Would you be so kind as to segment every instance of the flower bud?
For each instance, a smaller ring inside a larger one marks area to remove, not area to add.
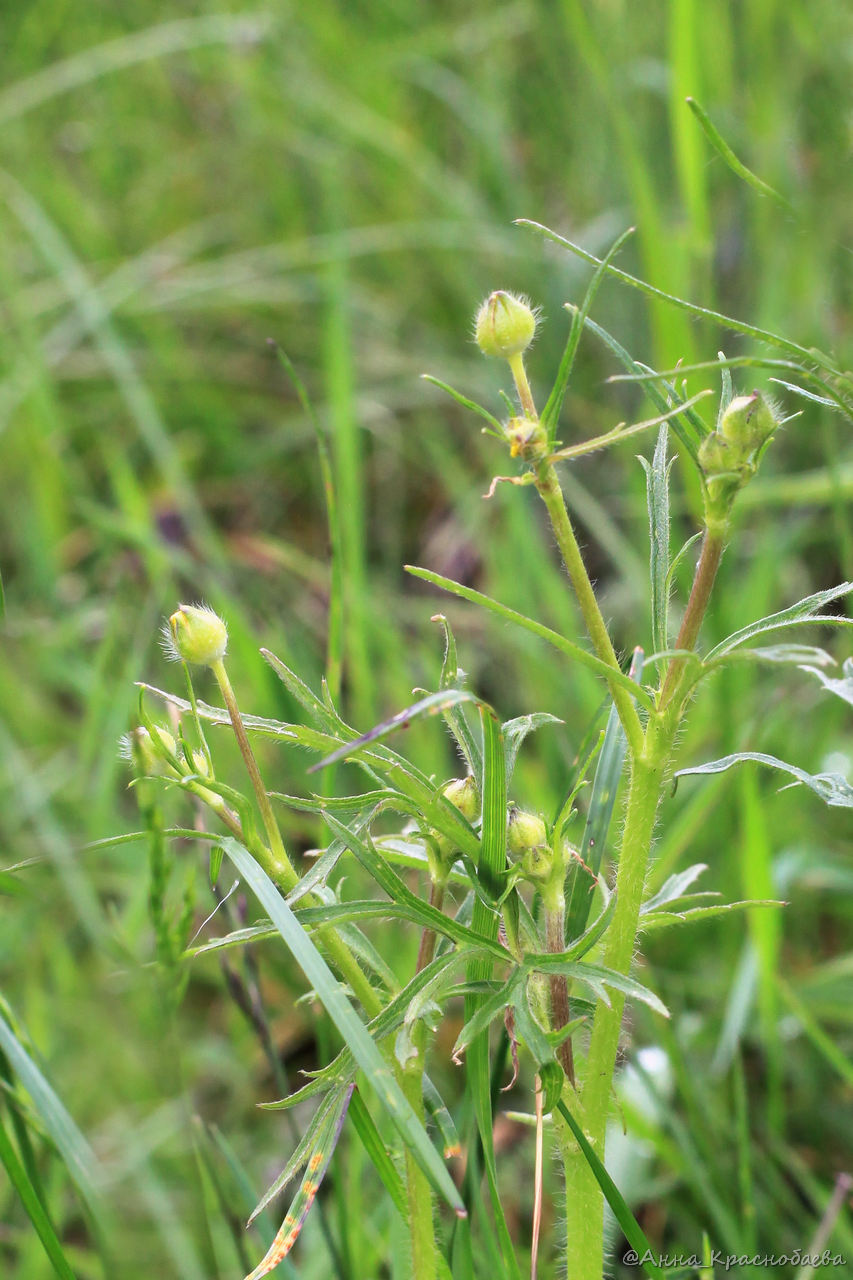
[[[508,808],[507,825],[507,847],[510,854],[518,858],[527,851],[546,844],[547,840],[547,831],[543,819],[535,814],[518,809],[514,804]]]
[[[145,727],[139,726],[126,735],[121,741],[120,755],[131,762],[135,774],[139,777],[153,777],[173,775],[175,770],[166,758],[164,752],[175,757],[178,749],[173,735],[161,726],[155,726],[156,741]]]
[[[476,781],[473,776],[469,775],[464,778],[453,780],[443,787],[442,794],[470,823],[478,817],[480,810],[480,797]],[[457,847],[451,838],[435,829],[430,829],[429,834],[432,846],[428,851],[433,879],[440,880],[445,878],[458,853]]]
[[[480,800],[476,781],[473,776],[469,775],[462,779],[456,779],[447,784],[443,789],[442,794],[469,822],[473,822],[479,814]]]
[[[704,438],[700,446],[698,456],[699,463],[706,477],[710,477],[737,471],[742,460],[738,451],[730,441],[717,432],[713,432]]]
[[[521,860],[521,869],[523,878],[533,883],[543,883],[551,879],[554,869],[554,857],[550,846],[543,844],[529,848],[525,851]]]
[[[168,623],[167,650],[173,657],[194,665],[211,665],[224,657],[227,649],[227,631],[225,623],[208,607],[182,604],[170,618]]]
[[[719,427],[719,434],[737,449],[741,450],[747,455],[752,455],[766,442],[776,429],[777,422],[771,407],[759,392],[755,391],[751,396],[738,396],[731,401],[723,414]]]
[[[504,291],[495,291],[487,298],[478,310],[475,321],[475,335],[478,346],[485,355],[509,359],[525,351],[533,339],[537,322],[536,313],[525,299]]]

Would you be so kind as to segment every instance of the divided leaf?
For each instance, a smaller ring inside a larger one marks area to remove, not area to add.
[[[708,763],[679,770],[675,773],[676,778],[692,775],[721,773],[742,762],[753,761],[784,772],[813,791],[830,807],[853,808],[853,787],[842,775],[835,773],[824,773],[812,775],[801,769],[767,754],[755,752],[740,752]]]

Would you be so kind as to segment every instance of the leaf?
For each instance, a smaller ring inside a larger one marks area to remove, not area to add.
[[[497,940],[497,929],[493,934],[468,928],[430,904],[423,901],[414,893],[379,854],[368,835],[362,839],[329,814],[325,817],[329,826],[352,851],[361,863],[394,902],[408,908],[412,915],[422,927],[434,930],[451,938],[457,942],[479,947],[494,954],[496,958],[505,960],[509,958],[506,950]]]
[[[585,320],[589,313],[608,266],[626,241],[634,233],[634,228],[629,228],[618,237],[593,275],[580,308],[573,310],[570,330],[555,382],[541,415],[541,422],[547,433],[549,444],[553,441],[560,412],[567,387],[570,379],[576,353],[583,330]]]
[[[652,912],[665,905],[682,897],[689,886],[695,882],[708,868],[707,864],[698,863],[693,865],[681,872],[671,875],[654,895],[644,902],[640,909],[640,915]]]
[[[647,1275],[654,1280],[665,1280],[665,1271],[647,1259],[657,1256],[620,1192],[584,1134],[583,1129],[560,1099],[556,1108],[570,1128],[626,1239],[631,1246]]]
[[[697,403],[712,393],[706,388],[685,401],[677,400],[658,416],[628,425],[621,423],[602,435],[588,439],[577,444],[563,448],[551,455],[550,461],[573,460],[622,442],[653,427],[667,424],[679,416],[686,413]]]
[[[441,389],[463,407],[473,412],[485,420],[498,435],[503,439],[503,427],[499,420],[493,416],[490,412],[476,402],[466,397],[444,382],[428,374],[420,375],[424,381]]]
[[[280,678],[289,692],[302,707],[316,726],[325,731],[335,734],[341,731],[347,732],[349,727],[283,662],[268,649],[262,647],[260,651],[266,661]]]
[[[682,413],[671,418],[670,423],[673,431],[694,462],[698,463],[698,450],[701,440],[709,433],[706,425],[692,407],[688,406],[682,396],[678,394],[674,386],[633,358],[627,351],[609,332],[587,317],[586,327],[601,340],[629,372],[627,376],[641,380],[651,373],[656,380],[663,383],[659,389],[652,380],[645,388],[648,396],[662,413],[671,411],[674,406],[681,406]]]
[[[357,1088],[352,1095],[349,1107],[349,1117],[366,1153],[403,1221],[408,1223],[408,1207],[406,1193],[399,1173],[387,1149],[386,1144]]]
[[[476,779],[478,790],[482,791],[482,746],[471,729],[465,715],[464,708],[453,705],[442,713],[467,764],[469,773]],[[440,689],[457,688],[463,684],[464,674],[458,666],[455,638],[447,618],[441,614],[436,614],[432,620],[438,622],[443,628],[445,636],[445,650],[440,678]]]
[[[830,807],[853,808],[853,787],[842,775],[835,773],[810,774],[799,768],[769,755],[755,752],[744,752],[733,754],[717,760],[677,771],[675,777],[700,774],[715,774],[723,772],[737,764],[748,761],[756,762],[781,771],[791,776],[814,792]]]
[[[679,911],[667,911],[657,910],[642,914],[640,927],[645,933],[672,925],[685,924],[722,916],[731,911],[738,911],[756,907],[783,907],[787,904],[782,901],[756,899],[714,904],[714,905],[694,907]]]
[[[276,927],[356,1061],[359,1065],[428,1179],[461,1217],[466,1211],[458,1192],[421,1124],[393,1076],[387,1063],[367,1029],[348,1000],[327,964],[267,875],[245,848],[231,837],[222,841],[223,848],[244,882],[254,893]]]
[[[523,742],[530,733],[546,724],[564,724],[561,719],[549,713],[539,712],[521,716],[505,722],[502,726],[505,744],[506,770],[506,785],[509,787],[514,771],[518,753]]]
[[[461,1147],[458,1132],[448,1109],[436,1087],[428,1075],[424,1072],[423,1081],[423,1094],[425,1109],[436,1125],[442,1139],[444,1159],[455,1158],[461,1156]]]
[[[668,648],[668,620],[670,553],[669,476],[671,464],[667,462],[668,427],[664,423],[660,428],[651,466],[642,456],[640,461],[646,473],[650,547],[650,568],[653,648],[657,651]]]
[[[461,598],[484,607],[506,621],[512,622],[545,640],[559,650],[603,677],[611,684],[618,684],[628,691],[649,710],[655,710],[654,700],[647,692],[609,664],[545,626],[472,589],[428,570],[407,564],[404,569],[413,576],[439,587]]]
[[[315,1135],[312,1152],[307,1160],[307,1170],[299,1189],[290,1206],[281,1227],[267,1253],[244,1280],[258,1280],[276,1268],[292,1249],[300,1233],[330,1163],[342,1129],[353,1088],[351,1084],[328,1111],[323,1123]]]
[[[809,350],[774,333],[684,300],[625,272],[610,263],[605,265],[607,272],[615,278],[650,297],[664,301],[694,316],[712,321],[720,326],[745,335],[784,351],[804,361],[807,366],[817,364],[837,377],[839,372],[825,356],[813,349]],[[516,225],[525,226],[566,249],[574,255],[595,266],[600,266],[603,261],[569,240],[541,224],[527,219],[516,219]]]
[[[385,738],[399,729],[408,727],[414,719],[423,716],[441,714],[461,703],[480,704],[480,699],[465,690],[450,688],[429,695],[378,724],[365,733],[344,744],[310,768],[307,772],[312,773],[329,766],[351,754],[361,747],[380,742]]]
[[[815,669],[804,664],[812,663],[818,666],[836,666],[834,658],[824,650],[814,646],[791,643],[754,648],[737,649],[723,655],[711,663],[703,662],[704,673],[721,665],[737,661],[746,661],[763,662],[782,665],[787,664],[802,666],[806,671]]]
[[[524,971],[520,968],[516,968],[507,980],[490,996],[480,1003],[473,1015],[465,1022],[451,1050],[451,1056],[456,1062],[473,1040],[487,1029],[495,1018],[504,1014],[507,1005],[511,1003],[514,990],[524,977]]]
[[[30,1096],[40,1120],[49,1138],[61,1156],[71,1178],[92,1211],[97,1214],[100,1207],[100,1196],[96,1183],[97,1162],[91,1148],[54,1090],[26,1050],[4,1016],[0,1016],[0,1047],[15,1075]]]
[[[500,897],[506,868],[506,823],[507,819],[506,766],[502,728],[492,712],[483,707],[481,711],[484,754],[481,851],[477,867],[478,876],[487,892],[494,898]],[[492,1207],[505,1265],[515,1280],[520,1279],[511,1238],[505,1219],[497,1179],[493,1134],[488,1028],[484,1028],[470,1043],[466,1063],[466,1090],[471,1100],[481,1141]],[[478,894],[473,903],[472,928],[478,933],[497,940],[498,916]],[[466,976],[469,983],[490,979],[493,967],[493,959],[485,957],[472,961],[467,967]],[[470,1021],[484,1002],[482,996],[472,994],[466,997],[464,1011],[466,1023]]]
[[[849,624],[851,620],[826,615],[819,612],[824,606],[849,594],[853,589],[853,582],[845,582],[833,588],[815,593],[781,611],[764,617],[736,631],[716,646],[706,655],[705,662],[710,662],[719,656],[729,652],[756,635],[790,626],[809,623],[824,624]]]
[[[543,1090],[543,1108],[548,1111],[552,1111],[560,1096],[565,1077],[562,1069],[556,1059],[555,1048],[549,1036],[539,1024],[532,1011],[530,995],[526,991],[513,1001],[513,1015],[516,1032],[527,1048],[534,1060]]]
[[[60,1280],[76,1280],[45,1209],[24,1168],[19,1159],[0,1119],[0,1161],[5,1168],[11,1184],[17,1193],[55,1271]]]
[[[752,171],[740,160],[713,124],[704,108],[693,97],[686,97],[687,105],[700,125],[707,139],[731,170],[746,183],[760,194],[769,197],[788,212],[792,211],[791,204],[771,186]]]
[[[296,1147],[281,1172],[260,1198],[250,1214],[247,1225],[251,1224],[281,1192],[284,1188],[308,1162],[309,1158],[318,1144],[318,1136],[323,1130],[329,1118],[334,1113],[337,1117],[345,1107],[350,1086],[341,1086],[337,1091],[331,1090],[317,1107]]]
[[[792,393],[813,402],[829,408],[837,412],[840,408],[836,401],[809,391],[792,383],[779,378],[771,378],[770,381],[782,386],[787,390]]]
[[[844,700],[849,704],[853,705],[853,658],[847,658],[844,663],[842,669],[844,674],[842,678],[830,678],[815,666],[811,665],[804,665],[803,669],[817,677],[825,689]]]
[[[634,979],[604,966],[594,965],[583,962],[565,961],[558,955],[544,953],[527,959],[526,965],[538,972],[560,974],[586,985],[606,1004],[610,1003],[605,988],[609,987],[645,1004],[663,1017],[669,1018],[669,1011],[657,995]]]

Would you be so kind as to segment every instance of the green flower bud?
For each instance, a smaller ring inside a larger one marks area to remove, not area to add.
[[[518,809],[514,804],[508,808],[507,825],[507,847],[510,854],[517,857],[534,848],[547,844],[547,831],[543,819],[535,814]]]
[[[207,759],[202,751],[198,750],[192,752],[192,764],[193,772],[201,777],[207,778],[211,777],[211,774]]]
[[[478,817],[480,810],[480,797],[476,781],[473,776],[469,775],[461,779],[454,779],[443,787],[442,794],[470,823]],[[432,828],[429,832],[434,851],[428,849],[432,877],[436,880],[444,879],[458,852],[455,844],[449,837]]]
[[[751,396],[738,396],[733,399],[724,412],[719,428],[719,434],[736,448],[748,456],[752,455],[766,442],[776,429],[777,421],[771,407],[759,392],[755,391]]]
[[[447,784],[443,789],[442,794],[469,822],[473,822],[479,814],[480,806],[480,799],[476,781],[473,776],[469,775],[462,779],[456,779]]]
[[[704,438],[700,447],[698,455],[699,463],[705,476],[709,477],[728,473],[737,472],[742,462],[742,458],[739,451],[732,443],[717,432],[713,432]]]
[[[554,868],[553,852],[548,844],[542,844],[526,850],[521,860],[521,869],[523,877],[527,880],[533,882],[545,882],[551,879]]]
[[[155,727],[156,742],[146,728],[139,726],[133,730],[121,740],[120,755],[131,762],[135,774],[139,777],[148,777],[169,776],[174,774],[174,769],[166,758],[164,752],[176,757],[178,749],[173,735],[160,725]]]
[[[182,605],[169,619],[167,632],[164,628],[165,647],[169,656],[194,665],[211,665],[224,657],[227,649],[227,627],[214,611],[205,606]]]
[[[480,306],[475,319],[475,335],[478,346],[485,355],[509,359],[525,351],[533,340],[537,322],[536,312],[531,308],[527,300],[504,291],[495,291]]]

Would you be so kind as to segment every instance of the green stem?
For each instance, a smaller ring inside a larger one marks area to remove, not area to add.
[[[508,360],[515,383],[522,409],[526,416],[534,421],[539,419],[527,376],[522,353],[519,353]]]
[[[627,975],[635,952],[648,861],[657,813],[685,703],[677,699],[683,660],[672,661],[662,689],[661,708],[649,721],[639,752],[632,753],[627,808],[616,881],[616,904],[602,961],[606,967]],[[566,1184],[567,1236],[567,1271],[572,1280],[601,1280],[603,1264],[603,1198],[590,1169],[570,1135],[561,1134]],[[618,992],[610,992],[611,1005],[597,1002],[581,1089],[585,1133],[603,1162],[607,1124],[625,997]],[[690,597],[676,645],[677,649],[694,649],[723,552],[726,530],[718,526],[707,529]]]
[[[247,736],[237,701],[223,663],[220,659],[211,668],[219,686],[250,778],[271,848],[261,845],[262,854],[259,859],[275,884],[286,893],[291,892],[300,879],[286,853],[278,826],[253,752]],[[381,1001],[349,948],[332,927],[325,926],[316,933],[324,949],[370,1017],[376,1016],[382,1009]],[[224,811],[218,810],[228,826]],[[252,852],[258,857],[258,849],[253,847]],[[317,902],[312,896],[308,901]]]
[[[671,749],[673,734],[657,739],[658,724],[654,721],[647,736],[646,755],[632,760],[629,798],[617,877],[617,901],[602,964],[621,973],[628,973],[634,952],[648,856],[663,782],[664,766]],[[574,1280],[601,1280],[603,1253],[603,1202],[601,1192],[587,1163],[569,1134],[564,1143],[567,1226],[567,1274]],[[610,1006],[601,1001],[597,1003],[585,1069],[582,1095],[586,1120],[585,1131],[598,1156],[603,1160],[607,1120],[625,997],[617,991],[610,991]]]
[[[536,467],[536,486],[547,508],[558,546],[562,556],[592,643],[598,657],[610,667],[621,674],[621,669],[605,622],[600,610],[569,516],[555,467],[546,459],[542,459]],[[608,686],[625,732],[632,755],[637,755],[642,748],[643,734],[640,719],[630,694],[618,683],[608,679]]]
[[[428,1180],[415,1159],[411,1149],[407,1145],[405,1158],[406,1162],[407,1189],[412,1252],[412,1280],[437,1280],[437,1263],[432,1189]],[[416,1058],[403,1074],[402,1085],[405,1096],[420,1121],[424,1123],[423,1086],[423,1045]]]
[[[269,797],[260,774],[257,762],[247,736],[237,701],[223,662],[220,658],[210,666],[218,684],[227,708],[234,733],[247,769],[261,814],[276,868],[275,882],[289,892],[297,885],[299,877],[286,853]]]

